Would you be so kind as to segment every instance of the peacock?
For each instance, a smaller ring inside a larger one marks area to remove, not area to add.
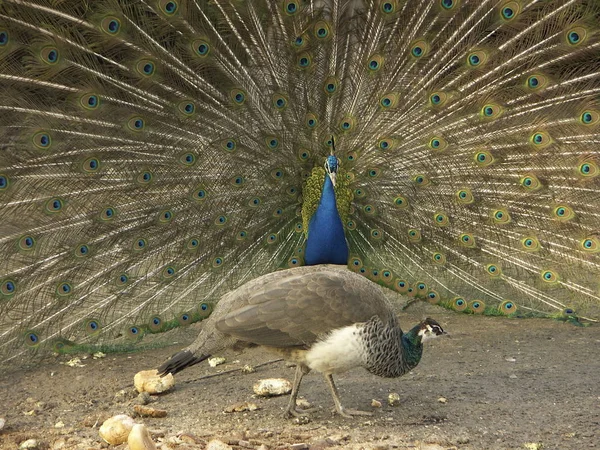
[[[304,265],[338,263],[397,293],[471,314],[547,317],[580,323],[600,320],[600,4],[595,0],[284,0],[3,0],[0,4],[0,362],[15,365],[31,361],[32,355],[94,350],[131,350],[168,342],[171,330],[205,319],[223,294],[264,274]]]

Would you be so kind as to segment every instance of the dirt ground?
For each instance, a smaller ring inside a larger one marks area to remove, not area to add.
[[[308,374],[299,393],[312,405],[321,407],[302,423],[282,418],[288,397],[256,398],[251,388],[258,379],[274,377],[293,379],[294,369],[282,362],[260,366],[252,373],[232,372],[209,378],[200,377],[273,360],[277,357],[257,348],[223,353],[228,362],[215,368],[201,363],[176,376],[176,385],[173,391],[156,397],[149,406],[166,410],[166,418],[135,418],[151,430],[155,442],[162,449],[203,449],[211,439],[219,439],[235,449],[382,449],[573,449],[600,448],[600,326],[582,327],[549,320],[513,319],[467,316],[424,304],[402,314],[401,322],[406,330],[425,315],[438,319],[450,335],[428,342],[420,366],[400,379],[381,379],[361,369],[336,377],[342,401],[346,407],[373,411],[374,416],[347,419],[334,415],[331,410],[333,405],[326,383],[319,374]],[[132,414],[133,405],[140,400],[133,391],[133,376],[139,370],[157,367],[163,360],[186,344],[185,338],[177,345],[155,351],[82,360],[83,367],[71,367],[60,363],[70,359],[63,356],[34,368],[0,374],[0,417],[7,422],[0,434],[0,449],[16,449],[29,439],[37,440],[37,449],[105,449],[97,430],[105,418],[122,413]],[[224,413],[226,407],[245,401],[257,404],[257,411]],[[386,403],[390,392],[400,394],[400,405],[393,407]],[[183,335],[189,340],[195,336],[196,330],[188,328]],[[378,408],[372,406],[373,398],[383,404]]]

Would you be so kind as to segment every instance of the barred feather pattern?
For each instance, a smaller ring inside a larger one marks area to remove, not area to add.
[[[126,349],[144,344],[144,337],[203,319],[222,294],[261,274],[301,264],[306,231],[301,217],[305,182],[332,151],[333,136],[351,207],[344,225],[351,253],[349,267],[394,290],[465,312],[600,320],[600,5],[594,0],[537,1],[461,0],[285,0],[130,0],[4,0],[0,5],[0,253],[0,360],[11,364],[44,347],[61,352],[103,345]]]

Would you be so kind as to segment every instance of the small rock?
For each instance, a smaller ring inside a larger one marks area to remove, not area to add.
[[[250,441],[243,440],[239,440],[237,445],[244,448],[254,448],[254,445],[249,442]]]
[[[513,357],[507,357],[506,356],[505,361],[510,362],[516,362],[516,359]]]
[[[39,447],[39,442],[35,439],[28,439],[20,444],[19,446],[19,450],[29,450],[38,449]]]
[[[255,368],[249,365],[244,365],[241,370],[242,373],[251,373],[255,372]]]
[[[61,450],[67,448],[67,442],[65,438],[60,438],[52,443],[51,450]]]
[[[153,370],[141,371],[134,376],[134,385],[138,392],[147,392],[150,394],[156,394],[165,392],[169,390],[174,386],[175,382],[173,375],[170,373],[162,377],[158,375],[158,371],[154,368]]]
[[[181,442],[189,444],[201,444],[202,440],[190,433],[185,433],[178,435],[178,439],[179,438]]]
[[[292,385],[290,381],[282,378],[273,378],[271,379],[262,379],[257,382],[253,387],[254,392],[256,395],[270,397],[268,396],[273,396],[284,395],[290,393],[292,389]]]
[[[128,437],[127,442],[129,450],[156,450],[156,446],[151,437],[149,432],[146,427],[142,424],[135,424],[132,429]]]
[[[297,398],[296,401],[296,405],[301,408],[304,409],[309,409],[311,406],[310,402],[303,398]]]
[[[258,409],[258,407],[255,403],[247,402],[242,402],[226,407],[224,410],[225,413],[241,412],[246,411],[254,411]]]
[[[448,400],[444,397],[440,397],[439,399],[438,397],[438,402],[444,404],[446,404]]]
[[[99,430],[100,437],[108,443],[114,445],[118,445],[126,442],[130,432],[135,424],[134,420],[129,416],[121,414],[112,417],[106,420],[102,425]]]
[[[56,428],[64,428],[65,426],[64,422],[60,421],[58,422],[53,426]]]
[[[375,399],[372,399],[371,406],[375,408],[380,408],[382,407],[382,403],[379,401]]]
[[[114,396],[114,401],[118,402],[119,403],[123,403],[128,401],[134,398],[136,394],[136,390],[126,390],[125,389],[118,391]]]
[[[100,359],[106,357],[106,354],[102,352],[97,352],[92,355],[93,357],[93,359]]]
[[[527,450],[540,450],[544,448],[543,443],[539,442],[537,443],[525,443],[524,446]]]
[[[233,450],[233,448],[229,445],[222,441],[218,439],[214,439],[210,441],[209,441],[206,447],[206,450]]]
[[[388,396],[388,404],[391,406],[396,406],[400,405],[400,396],[399,394],[394,392],[395,393],[390,393]]]
[[[342,444],[350,439],[350,435],[333,435],[326,437],[326,441],[332,445],[342,445]]]
[[[509,378],[512,379],[516,379],[518,378],[517,375],[513,374],[509,375]]]
[[[134,405],[133,409],[139,416],[144,417],[162,418],[167,416],[167,411],[162,409],[158,409],[143,405]]]
[[[222,364],[226,362],[226,359],[223,357],[214,357],[208,359],[208,363],[210,367],[215,367]]]
[[[304,443],[299,443],[295,444],[292,444],[290,447],[291,450],[308,450],[309,448],[308,444]]]
[[[81,359],[77,357],[63,363],[60,363],[71,367],[85,367],[85,365],[81,363]]]
[[[293,419],[293,423],[297,425],[305,425],[310,423],[311,421],[311,419],[307,416],[299,416],[301,417],[296,417]]]
[[[6,423],[6,420],[4,418],[0,418],[0,430],[1,432],[4,427]]]
[[[145,392],[141,392],[135,399],[134,402],[138,405],[146,405],[155,401],[155,399],[151,397],[149,393]]]

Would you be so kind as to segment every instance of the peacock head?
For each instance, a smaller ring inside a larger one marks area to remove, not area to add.
[[[333,155],[331,155],[327,157],[325,164],[325,169],[327,174],[331,180],[332,183],[335,188],[336,182],[337,172],[339,163],[337,157]]]
[[[421,337],[421,342],[425,342],[441,335],[447,334],[442,327],[434,320],[430,318],[427,318],[421,322],[419,326],[420,328],[417,335]]]

